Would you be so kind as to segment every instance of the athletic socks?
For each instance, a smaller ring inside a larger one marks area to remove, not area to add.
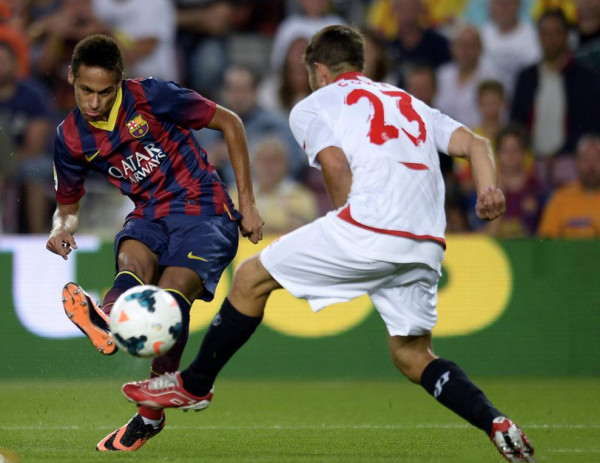
[[[164,416],[164,410],[155,410],[147,408],[143,406],[138,407],[138,412],[146,425],[151,424],[155,429],[159,426]]]
[[[191,303],[183,294],[176,290],[172,289],[164,289],[168,292],[176,299],[182,313],[182,329],[178,339],[174,346],[165,354],[152,360],[151,369],[151,377],[155,377],[167,373],[176,372],[179,366],[183,351],[187,342],[189,334],[189,326]],[[146,424],[152,424],[155,428],[158,427],[164,415],[163,410],[153,410],[143,406],[138,406],[138,412]]]
[[[191,303],[182,293],[176,290],[164,288],[176,299],[182,313],[182,325],[180,334],[178,339],[174,346],[165,354],[152,360],[151,369],[151,377],[158,376],[167,373],[173,373],[179,368],[180,362],[189,334],[189,327]]]
[[[193,395],[204,396],[209,392],[219,372],[239,348],[246,343],[261,322],[262,317],[249,317],[239,312],[227,298],[223,301],[220,311],[214,318],[205,336],[197,356],[188,368],[181,373],[184,388]]]
[[[439,358],[429,364],[424,371],[421,378],[421,385],[442,404],[475,426],[485,431],[488,436],[491,434],[493,418],[504,415],[494,407],[481,390],[473,383],[469,379],[458,365],[445,359]]]
[[[128,271],[122,271],[117,274],[114,281],[113,286],[105,295],[102,304],[101,309],[106,315],[110,315],[112,307],[119,296],[129,289],[135,286],[145,284],[135,273]]]

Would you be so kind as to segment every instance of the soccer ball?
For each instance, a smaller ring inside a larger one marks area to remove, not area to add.
[[[110,329],[119,347],[135,357],[155,357],[163,355],[171,349],[177,340],[182,328],[182,318],[181,311],[175,298],[165,290],[153,285],[142,285],[131,288],[118,297],[110,313]]]

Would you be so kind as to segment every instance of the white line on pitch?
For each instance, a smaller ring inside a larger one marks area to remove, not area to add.
[[[299,430],[322,429],[354,429],[358,430],[363,429],[385,430],[426,429],[463,429],[471,427],[469,424],[428,424],[406,425],[329,425],[321,424],[323,425],[299,426],[277,425],[242,426],[234,425],[209,425],[187,426],[168,426],[168,429],[179,430],[272,430]],[[38,424],[39,425],[17,426],[12,426],[0,425],[0,430],[65,430],[96,429],[100,430],[113,429],[114,426],[86,426],[70,425],[58,426]],[[522,426],[525,429],[600,429],[600,424],[592,424],[588,425],[578,424],[526,424]]]

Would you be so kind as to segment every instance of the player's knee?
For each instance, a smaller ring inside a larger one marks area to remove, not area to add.
[[[118,258],[118,264],[119,272],[126,271],[134,273],[137,276],[146,284],[155,284],[155,268],[156,264],[153,259],[142,256],[134,256],[124,253],[119,253]]]
[[[256,274],[257,257],[252,257],[242,262],[235,273],[232,285],[232,291],[237,293],[244,298],[254,298],[257,287]]]
[[[434,357],[427,355],[414,355],[414,352],[410,352],[406,353],[402,352],[394,352],[392,355],[392,359],[397,369],[409,380],[414,383],[420,383],[421,375],[428,364],[432,361]]]

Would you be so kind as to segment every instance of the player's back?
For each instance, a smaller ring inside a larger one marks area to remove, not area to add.
[[[359,73],[344,74],[333,83],[315,92],[297,105],[290,116],[290,121],[295,137],[305,147],[312,165],[317,165],[316,154],[328,146],[338,146],[346,155],[353,175],[351,192],[348,201],[352,218],[361,224],[380,229],[403,232],[408,236],[430,236],[443,239],[445,226],[444,205],[444,185],[439,166],[438,150],[446,152],[450,134],[461,125],[396,87],[387,84],[374,82]]]

